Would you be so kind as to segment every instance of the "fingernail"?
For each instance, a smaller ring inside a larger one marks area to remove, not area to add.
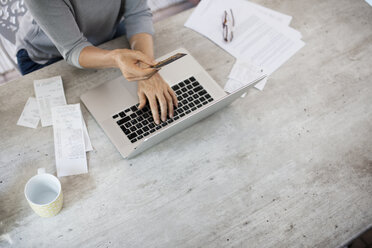
[[[173,114],[170,114],[170,118],[173,118]]]

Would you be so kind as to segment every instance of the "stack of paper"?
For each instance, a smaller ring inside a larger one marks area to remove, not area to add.
[[[269,75],[275,71],[300,49],[304,46],[300,33],[289,26],[292,17],[244,0],[202,0],[184,25],[202,34],[214,42],[222,48],[237,58],[237,65],[234,66],[234,75],[241,74],[256,67],[265,74]],[[235,20],[234,35],[234,39],[230,42],[225,42],[223,38],[223,28],[222,23],[225,11],[229,12],[231,8]],[[239,78],[244,82],[234,79],[230,79],[226,86],[226,90],[230,91],[238,88],[239,85],[251,82],[249,77],[245,78]],[[262,81],[255,87],[261,90],[264,88],[266,81]],[[249,66],[242,71],[238,70],[244,67],[243,64]]]
[[[74,175],[83,173],[87,173],[87,169],[86,152],[93,150],[88,133],[80,108],[80,104],[71,105],[67,105],[63,87],[62,78],[59,76],[34,81],[34,87],[36,99],[30,96],[19,119],[17,125],[36,128],[40,119],[43,127],[53,125],[56,163],[57,167],[57,176],[63,176]]]

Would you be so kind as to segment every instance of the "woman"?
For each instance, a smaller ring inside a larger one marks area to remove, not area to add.
[[[25,0],[26,4],[31,15],[24,17],[17,35],[17,59],[22,74],[26,74],[57,61],[62,57],[70,64],[79,68],[105,68],[112,67],[119,68],[128,81],[138,81],[138,94],[140,103],[139,108],[144,108],[148,99],[156,125],[160,123],[157,101],[159,102],[161,113],[161,120],[165,121],[168,113],[172,119],[174,106],[177,106],[177,99],[174,92],[155,70],[149,67],[156,63],[154,59],[152,34],[154,33],[152,22],[152,15],[145,0]],[[108,50],[95,47],[100,44],[122,34],[127,36],[132,49],[122,49]]]

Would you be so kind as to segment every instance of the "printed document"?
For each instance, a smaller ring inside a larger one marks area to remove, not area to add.
[[[38,80],[34,80],[34,87],[36,98],[38,104],[42,127],[48,126],[52,125],[51,109],[56,106],[66,105],[66,101],[64,92],[63,88],[62,79],[60,76],[50,78]]]
[[[80,104],[75,104],[71,105],[66,105],[54,107],[52,109],[52,116],[55,150],[55,157],[58,177],[81,174],[88,172],[83,129],[83,121],[80,106]]]
[[[36,99],[33,97],[29,97],[26,103],[22,113],[17,123],[17,125],[32,128],[36,128],[38,125],[40,119],[38,107]]]

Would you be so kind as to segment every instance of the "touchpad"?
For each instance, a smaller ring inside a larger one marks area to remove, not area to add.
[[[109,82],[103,84],[89,91],[81,96],[81,99],[88,109],[97,120],[98,121],[102,121],[106,119],[128,107],[138,103],[137,88],[137,82],[129,82],[122,76]]]

